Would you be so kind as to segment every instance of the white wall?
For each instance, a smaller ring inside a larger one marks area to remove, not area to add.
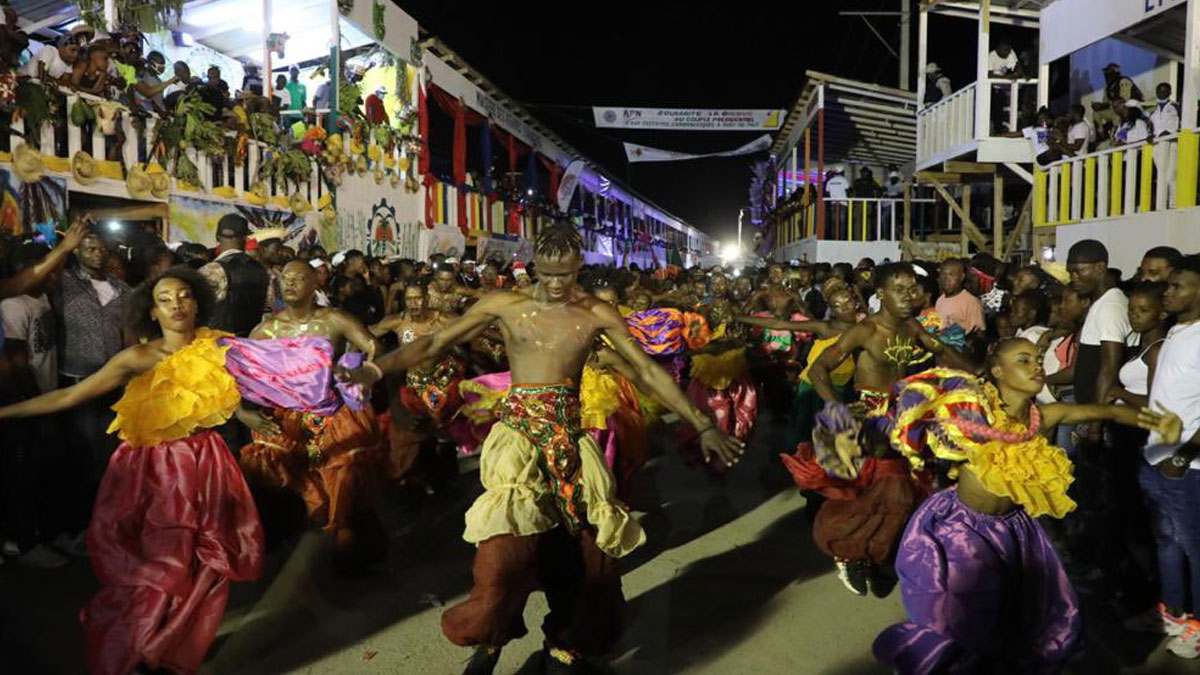
[[[1200,207],[1182,210],[1140,214],[1128,217],[1058,227],[1056,234],[1056,259],[1065,262],[1070,246],[1083,239],[1095,239],[1104,243],[1109,252],[1110,260],[1109,265],[1121,270],[1125,278],[1131,276],[1139,266],[1144,252],[1155,246],[1165,245],[1172,246],[1187,254],[1200,253]]]
[[[899,242],[883,241],[879,242],[839,241],[803,239],[777,249],[775,259],[781,262],[796,259],[812,263],[821,262],[830,263],[847,262],[855,265],[863,257],[871,257],[877,265],[884,260],[899,261],[901,257]]]
[[[1039,59],[1041,63],[1049,63],[1092,43],[1119,32],[1171,8],[1200,0],[1056,0],[1045,7],[1040,14],[1040,42]]]

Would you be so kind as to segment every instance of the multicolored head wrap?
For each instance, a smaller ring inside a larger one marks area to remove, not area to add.
[[[655,308],[643,312],[633,313],[626,317],[626,322],[630,332],[647,353],[656,356],[667,356],[681,353],[686,349],[699,349],[711,341],[711,334],[706,321],[702,315],[669,308]]]
[[[893,390],[893,421],[889,434],[892,446],[907,458],[914,469],[921,469],[930,458],[965,464],[990,493],[1007,498],[1024,507],[1031,516],[1050,515],[1059,519],[1075,508],[1075,503],[1066,495],[1073,478],[1073,466],[1062,449],[1052,445],[1039,433],[1040,415],[1035,405],[1031,408],[1028,425],[1009,416],[994,386],[966,372],[943,368],[934,368],[897,382]]]

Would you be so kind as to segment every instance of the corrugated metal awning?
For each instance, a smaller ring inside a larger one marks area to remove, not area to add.
[[[824,157],[826,163],[849,161],[886,165],[891,164],[905,165],[914,162],[916,154],[916,93],[842,78],[814,71],[807,71],[804,89],[789,113],[772,148],[772,154],[781,158],[790,153],[791,148],[802,142],[805,126],[811,124],[815,131],[815,97],[824,95]],[[812,150],[815,161],[816,141],[814,136]]]

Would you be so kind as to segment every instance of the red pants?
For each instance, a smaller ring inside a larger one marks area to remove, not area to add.
[[[467,600],[447,610],[442,617],[442,631],[452,643],[461,646],[486,645],[499,647],[528,633],[522,619],[528,595],[539,588],[545,592],[550,610],[541,627],[550,646],[582,653],[603,653],[613,645],[619,633],[624,606],[617,561],[596,548],[592,533],[585,530],[576,538],[559,526],[548,532],[529,536],[500,535],[482,542],[478,547],[473,566],[474,585]]]

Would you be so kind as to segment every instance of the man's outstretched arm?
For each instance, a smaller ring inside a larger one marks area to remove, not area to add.
[[[385,375],[404,371],[427,360],[437,357],[455,345],[469,340],[497,318],[496,310],[512,300],[513,295],[505,293],[493,293],[474,305],[465,313],[434,333],[423,337],[384,355],[354,371],[352,379],[364,385],[370,385]]]

